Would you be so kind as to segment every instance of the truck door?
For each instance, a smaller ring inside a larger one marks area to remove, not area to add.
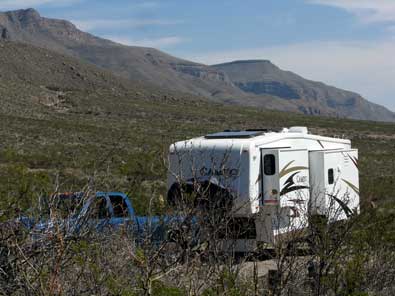
[[[88,216],[88,220],[90,225],[95,227],[98,231],[101,231],[107,226],[110,219],[111,218],[110,205],[105,196],[97,196],[92,198],[88,205],[89,209],[87,209]]]
[[[279,201],[279,155],[279,150],[271,149],[261,149],[261,189],[263,205],[277,205]]]

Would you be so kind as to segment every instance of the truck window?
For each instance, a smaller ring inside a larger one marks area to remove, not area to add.
[[[330,185],[334,184],[334,169],[329,169],[328,172],[328,184]]]
[[[276,170],[275,156],[272,154],[268,154],[264,156],[264,174],[268,176],[271,176],[275,174]]]
[[[110,200],[113,208],[114,216],[115,217],[128,217],[128,208],[126,203],[123,197],[121,196],[110,196]]]
[[[78,194],[70,193],[58,193],[60,194],[55,194],[51,197],[45,198],[40,199],[39,203],[42,210],[42,217],[48,220],[50,214],[52,208],[52,214],[56,214],[59,218],[65,219],[76,216],[81,212],[84,202],[83,195],[79,196]]]
[[[98,197],[93,203],[91,207],[91,211],[90,216],[94,219],[105,219],[110,218],[110,214],[107,207],[106,201],[104,197]]]
[[[56,209],[63,219],[67,219],[66,218],[71,216],[72,215],[78,215],[80,212],[83,204],[82,199],[83,198],[79,198],[73,195],[61,195],[56,205]]]

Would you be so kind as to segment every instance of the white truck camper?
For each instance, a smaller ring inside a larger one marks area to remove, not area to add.
[[[232,216],[252,220],[255,228],[254,235],[247,238],[235,238],[235,251],[245,251],[252,250],[263,244],[273,244],[279,235],[306,228],[312,215],[324,216],[330,222],[348,219],[352,215],[359,212],[359,188],[358,151],[351,148],[351,140],[311,135],[306,127],[290,127],[278,132],[265,130],[225,131],[175,143],[170,146],[169,155],[170,168],[168,178],[168,198],[173,198],[175,188],[180,188],[179,183],[204,182],[228,191],[232,198]]]

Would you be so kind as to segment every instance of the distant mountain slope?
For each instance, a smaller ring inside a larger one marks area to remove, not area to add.
[[[75,107],[85,103],[94,109],[98,98],[100,93],[104,96],[103,90],[107,93],[111,90],[118,92],[125,89],[127,83],[123,84],[121,80],[110,73],[89,64],[81,62],[73,58],[43,49],[37,48],[27,44],[0,41],[0,112],[4,114],[21,115],[31,117],[41,116],[46,113],[67,112]]]
[[[256,95],[270,95],[282,98],[298,106],[299,110],[306,114],[319,115],[328,115],[352,118],[357,119],[364,119],[390,121],[395,121],[395,114],[382,106],[369,102],[356,93],[339,89],[320,82],[311,81],[291,72],[282,70],[269,61],[263,60],[251,60],[247,61],[239,61],[211,66],[216,69],[225,72],[233,83],[243,91]]]
[[[102,39],[81,31],[68,21],[49,19],[40,16],[38,12],[32,9],[13,11],[0,14],[0,39],[22,42],[49,49],[81,59],[111,71],[116,74],[135,81],[154,84],[167,89],[206,97],[214,101],[288,111],[301,112],[307,114],[336,116],[363,119],[389,121],[395,121],[395,115],[383,107],[370,103],[357,94],[330,87],[323,84],[306,80],[292,73],[282,71],[268,61],[245,61],[213,66],[209,66],[188,61],[171,56],[156,49],[121,45],[108,40]]]
[[[206,66],[176,58],[152,48],[134,47],[124,46],[111,41],[99,38],[79,30],[69,21],[50,19],[42,17],[34,9],[28,9],[2,13],[0,13],[0,31],[2,37],[10,40],[24,42],[81,58],[94,64],[110,70],[115,73],[134,80],[153,82],[160,86],[206,96],[210,96],[220,93],[234,94],[241,97],[243,92],[233,87],[225,75],[211,68]]]
[[[131,101],[135,100],[144,101],[156,101],[178,103],[187,103],[191,100],[198,102],[205,99],[162,89],[154,85],[144,84],[119,77],[108,71],[91,64],[72,57],[42,48],[37,47],[24,43],[5,41],[0,41],[0,114],[33,118],[42,118],[50,115],[67,113],[90,114],[107,114],[123,112],[131,108]]]

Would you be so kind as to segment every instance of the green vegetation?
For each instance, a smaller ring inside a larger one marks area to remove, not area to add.
[[[213,258],[219,261],[209,265],[198,257],[185,256],[184,250],[170,252],[164,248],[157,252],[149,239],[143,249],[135,248],[125,233],[95,234],[69,239],[60,231],[56,235],[37,244],[26,231],[15,231],[15,225],[9,223],[21,212],[30,217],[39,217],[38,200],[57,191],[84,191],[89,184],[90,189],[104,191],[124,191],[130,195],[139,214],[146,214],[153,196],[152,214],[163,213],[165,208],[163,201],[166,194],[166,160],[168,146],[173,142],[224,129],[275,128],[299,125],[307,126],[313,133],[350,138],[360,151],[360,167],[363,214],[351,221],[350,231],[336,240],[331,229],[326,230],[324,240],[327,244],[317,244],[316,261],[322,263],[326,270],[314,278],[315,284],[337,295],[366,295],[366,291],[392,291],[394,275],[394,260],[395,125],[391,124],[305,116],[288,113],[210,103],[202,99],[123,81],[99,69],[60,55],[22,45],[0,44],[2,52],[0,63],[0,223],[0,241],[1,269],[6,271],[0,278],[1,293],[9,295],[14,291],[40,291],[44,295],[61,295],[73,290],[76,294],[141,295],[184,295],[186,281],[190,287],[189,295],[197,295],[192,288],[206,295],[256,295],[246,288],[258,290],[258,276],[244,285],[236,271],[241,265],[231,259],[227,265],[219,258]],[[293,274],[284,285],[284,289],[310,289],[301,270],[307,270],[307,263],[295,256],[294,261],[304,267],[287,271],[282,275]],[[333,250],[338,256],[332,258]]]
[[[167,147],[173,142],[219,130],[261,127],[279,127],[297,125],[306,125],[314,132],[326,135],[335,135],[350,138],[355,146],[360,149],[361,181],[363,200],[384,203],[394,198],[395,180],[395,125],[389,124],[314,117],[306,117],[293,114],[236,107],[228,107],[200,102],[169,102],[163,99],[155,100],[148,98],[137,99],[130,97],[118,104],[107,100],[100,101],[95,107],[99,110],[110,109],[111,113],[101,111],[90,113],[91,106],[78,106],[79,113],[71,111],[63,114],[48,111],[38,118],[33,113],[31,117],[4,115],[0,115],[2,140],[0,151],[1,177],[1,194],[19,194],[23,186],[41,186],[49,191],[54,189],[55,178],[59,178],[61,191],[80,190],[93,176],[98,183],[97,190],[117,190],[129,192],[138,205],[147,193],[151,183],[159,187],[164,196],[166,169],[165,164]],[[29,178],[26,185],[19,182]]]
[[[364,203],[373,202],[382,204],[393,201],[395,188],[395,124],[305,116],[290,113],[211,103],[203,99],[125,80],[94,66],[60,54],[24,44],[9,42],[0,42],[0,137],[0,181],[1,209],[8,209],[14,197],[23,208],[37,198],[38,192],[69,191],[80,191],[89,183],[93,182],[97,190],[116,190],[128,192],[134,200],[139,212],[143,213],[149,196],[154,193],[165,196],[167,146],[176,141],[224,129],[275,128],[297,125],[308,126],[313,133],[350,138],[355,146],[360,149],[361,189]]]

